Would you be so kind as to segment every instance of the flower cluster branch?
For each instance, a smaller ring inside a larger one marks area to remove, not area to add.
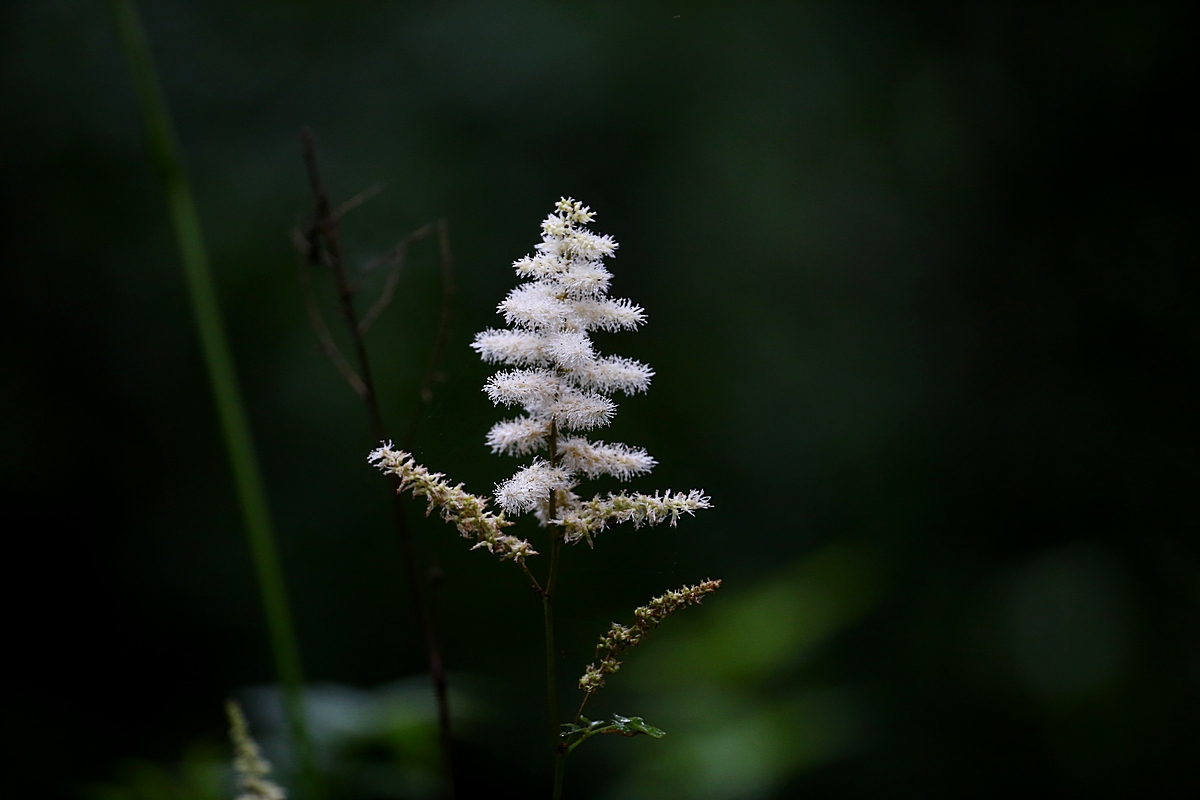
[[[440,509],[442,519],[454,525],[462,536],[477,541],[472,549],[483,548],[505,560],[510,559],[524,566],[524,558],[538,554],[527,541],[501,532],[513,522],[486,510],[487,500],[464,490],[462,484],[451,486],[442,473],[432,473],[425,467],[416,463],[411,454],[395,448],[389,443],[369,453],[368,461],[383,471],[400,479],[399,493],[409,489],[415,497],[427,497],[427,516],[435,508]]]
[[[589,664],[578,684],[589,696],[605,685],[605,676],[615,674],[623,663],[618,658],[624,651],[638,646],[649,632],[669,616],[689,605],[700,604],[704,597],[720,588],[721,580],[706,580],[694,586],[686,586],[651,599],[647,605],[634,609],[635,622],[631,627],[614,623],[608,632],[602,637],[596,649],[599,664]]]
[[[625,492],[617,494],[610,493],[607,498],[596,497],[589,501],[577,502],[568,505],[556,523],[562,527],[567,541],[575,542],[585,538],[590,544],[592,535],[605,529],[608,525],[630,522],[637,528],[656,525],[665,522],[675,527],[680,514],[692,515],[697,510],[711,508],[711,499],[698,490],[692,490],[686,494],[668,490],[660,496],[657,492],[653,496],[640,493],[629,494]]]

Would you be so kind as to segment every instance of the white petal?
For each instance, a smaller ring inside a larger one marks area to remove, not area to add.
[[[522,284],[511,291],[504,301],[499,304],[498,310],[503,313],[508,324],[529,328],[559,327],[570,311],[570,306],[557,298],[553,287],[539,282]]]
[[[564,238],[571,253],[577,257],[587,260],[613,256],[618,246],[611,236],[594,234],[584,229],[578,229],[568,233]]]
[[[494,404],[509,406],[520,404],[528,408],[536,408],[554,400],[558,393],[561,382],[557,376],[547,370],[534,369],[530,370],[515,370],[500,372],[488,379],[483,389]]]
[[[486,441],[494,454],[521,455],[546,448],[550,424],[545,420],[537,420],[526,417],[502,421],[492,427],[487,436]]]
[[[553,415],[559,427],[564,430],[586,430],[607,425],[615,414],[616,406],[611,400],[598,394],[578,392],[562,386],[557,402],[547,406],[545,410]]]
[[[607,394],[617,390],[629,394],[647,391],[654,372],[649,366],[635,360],[616,356],[612,356],[599,359],[578,369],[572,370],[570,377],[575,384],[583,388]]]
[[[578,299],[594,298],[607,292],[612,275],[599,261],[588,261],[584,262],[574,262],[553,277],[554,282],[570,297]]]
[[[478,352],[483,360],[490,363],[502,363],[515,366],[536,366],[548,363],[549,358],[545,351],[545,341],[543,336],[538,333],[526,330],[504,330],[490,329],[477,334],[471,347]]]
[[[601,442],[591,442],[582,437],[565,438],[559,445],[559,452],[562,457],[561,465],[574,472],[580,472],[593,479],[601,475],[610,475],[622,480],[628,480],[637,475],[649,473],[657,462],[641,448],[634,448],[620,443],[608,444]]]
[[[570,488],[570,474],[560,467],[552,467],[546,462],[539,459],[532,464],[520,470],[511,478],[496,487],[495,496],[499,505],[506,511],[514,514],[528,512],[547,499],[551,491]]]
[[[546,337],[545,352],[554,362],[558,366],[568,370],[584,368],[595,361],[595,354],[591,341],[583,331],[564,331]]]
[[[645,311],[626,299],[617,299],[601,298],[599,299],[581,299],[571,303],[570,316],[572,323],[586,330],[601,329],[608,331],[634,330],[645,321]]]
[[[568,262],[555,256],[545,255],[535,255],[525,257],[513,263],[518,275],[524,277],[543,278],[561,273],[568,266]]]
[[[563,218],[572,222],[585,224],[592,221],[595,217],[595,213],[588,207],[577,201],[572,198],[560,198],[555,207],[555,212],[563,217]]]

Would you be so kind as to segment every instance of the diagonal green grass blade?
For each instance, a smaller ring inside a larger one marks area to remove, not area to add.
[[[261,474],[224,327],[208,261],[200,223],[171,120],[138,13],[131,0],[109,0],[144,116],[150,160],[161,182],[189,288],[192,309],[227,451],[259,584],[276,668],[282,686],[288,722],[311,798],[319,794],[319,780],[305,719],[302,694],[303,678],[298,648]]]

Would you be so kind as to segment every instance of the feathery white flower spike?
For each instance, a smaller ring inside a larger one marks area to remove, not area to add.
[[[642,449],[618,443],[593,442],[579,433],[609,425],[617,409],[609,395],[618,392],[628,395],[647,391],[654,372],[649,366],[627,357],[598,355],[588,332],[637,330],[647,319],[643,309],[627,299],[608,297],[612,276],[602,261],[615,255],[618,246],[611,236],[595,234],[586,227],[596,216],[588,207],[564,197],[541,224],[542,240],[535,253],[513,262],[514,271],[523,281],[497,306],[509,329],[489,329],[477,334],[472,346],[485,362],[508,366],[487,380],[484,390],[495,405],[523,407],[524,415],[495,424],[485,439],[493,452],[517,456],[546,453],[497,486],[494,496],[506,514],[534,513],[541,525],[559,527],[567,542],[592,541],[592,536],[612,524],[630,521],[637,527],[677,521],[678,515],[709,507],[710,499],[701,492],[597,496],[586,503],[571,491],[580,479],[610,476],[625,481],[649,472],[657,462]]]

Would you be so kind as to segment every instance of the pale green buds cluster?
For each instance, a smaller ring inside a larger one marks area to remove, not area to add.
[[[233,766],[241,792],[235,800],[286,800],[286,793],[282,788],[267,778],[271,771],[271,764],[262,756],[259,746],[250,735],[247,722],[239,705],[233,699],[226,702],[226,710],[230,723],[230,734],[235,753]]]
[[[637,647],[648,633],[670,615],[690,605],[700,604],[704,597],[720,588],[721,580],[706,580],[694,586],[686,586],[651,599],[648,604],[634,610],[636,621],[631,627],[614,623],[597,645],[596,654],[600,659],[599,664],[589,664],[584,674],[579,681],[579,687],[590,695],[605,685],[605,676],[615,674],[623,663],[617,657],[626,650]]]

